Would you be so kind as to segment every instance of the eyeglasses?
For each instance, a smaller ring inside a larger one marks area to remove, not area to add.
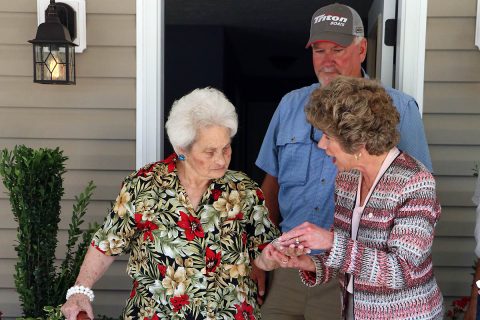
[[[315,130],[313,126],[314,125],[311,125],[310,132],[310,140],[316,145],[318,145],[319,141],[319,139],[315,139]]]

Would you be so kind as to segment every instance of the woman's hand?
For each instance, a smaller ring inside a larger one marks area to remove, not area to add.
[[[113,262],[115,258],[111,256],[108,256],[102,253],[94,247],[90,246],[87,251],[75,284],[78,285],[82,285],[91,289],[96,282],[101,277]],[[94,319],[91,303],[88,296],[83,294],[73,294],[69,298],[62,307],[61,310],[67,320],[76,320],[78,314],[82,311],[86,312],[90,319]]]
[[[92,307],[89,299],[87,295],[81,294],[74,294],[65,302],[61,308],[61,310],[67,320],[76,320],[79,313],[82,311],[86,312],[90,319],[94,319]]]
[[[302,246],[305,248],[326,250],[330,250],[333,245],[334,233],[308,222],[305,222],[289,231],[285,233],[280,237],[278,239],[280,245],[284,247],[289,247],[294,246],[298,247]]]
[[[306,255],[301,255],[297,256],[291,256],[289,257],[287,262],[282,264],[282,267],[287,268],[292,268],[307,271],[316,272],[316,268],[314,263],[310,256]]]
[[[310,252],[310,250],[302,247],[304,246],[296,247],[288,247],[274,246],[273,244],[269,244],[264,249],[259,257],[253,262],[260,268],[266,270],[270,270],[281,267],[284,268],[293,268],[312,271],[315,271],[315,266],[312,260],[305,254]]]
[[[292,268],[304,270],[309,271],[315,271],[315,265],[311,258],[305,254],[311,250],[306,249],[301,246],[297,247],[289,247],[285,248],[281,247],[275,247],[274,245],[270,245],[271,247],[266,252],[264,248],[265,255],[270,259],[275,260],[278,266],[284,268]]]
[[[269,271],[280,267],[281,261],[285,260],[288,257],[279,251],[270,243],[263,250],[260,256],[255,259],[254,264],[259,268],[263,270]]]

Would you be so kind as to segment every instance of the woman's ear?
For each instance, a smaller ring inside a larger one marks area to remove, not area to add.
[[[178,160],[182,161],[186,160],[186,156],[185,149],[183,148],[174,148],[175,153],[177,154]]]
[[[176,147],[176,149],[174,146],[174,150],[177,155],[183,154],[184,155],[186,154],[186,150],[185,149],[180,147]]]
[[[362,153],[367,154],[365,153],[369,153],[368,152],[366,148],[366,144],[362,144],[360,148],[359,147],[359,152]]]

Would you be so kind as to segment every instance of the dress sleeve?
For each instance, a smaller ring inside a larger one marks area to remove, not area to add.
[[[134,182],[129,177],[123,181],[122,187],[111,210],[104,220],[103,224],[95,234],[92,239],[92,245],[98,250],[106,255],[115,256],[128,252],[131,241],[136,232],[134,200]]]
[[[258,257],[265,246],[280,235],[278,228],[268,219],[268,209],[266,208],[263,193],[260,188],[254,187],[251,191],[253,200],[246,229],[247,237],[247,244],[250,257],[252,261]]]
[[[337,276],[338,270],[326,266],[326,262],[328,255],[324,253],[320,254],[311,256],[312,261],[314,262],[316,271],[314,272],[299,270],[299,274],[302,281],[305,285],[309,287],[313,287],[320,284],[325,283]]]
[[[376,286],[382,286],[386,288],[397,289],[414,286],[419,277],[423,277],[423,273],[431,263],[431,253],[434,236],[434,228],[441,211],[440,206],[436,198],[434,178],[426,171],[422,171],[412,176],[403,188],[399,203],[396,209],[396,216],[393,222],[392,228],[386,243],[386,248],[382,250],[369,247],[359,241],[353,240],[342,234],[335,231],[333,247],[325,264],[340,271],[352,274],[357,278]]]

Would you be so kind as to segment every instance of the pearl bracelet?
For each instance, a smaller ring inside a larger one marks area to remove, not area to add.
[[[66,295],[66,300],[67,300],[73,295],[77,294],[81,294],[85,295],[89,298],[90,302],[93,302],[94,298],[94,294],[92,290],[89,288],[81,285],[79,286],[76,285],[68,289]]]

